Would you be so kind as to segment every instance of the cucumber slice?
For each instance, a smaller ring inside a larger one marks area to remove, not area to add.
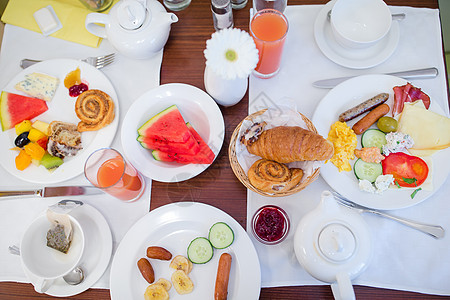
[[[381,150],[382,150],[382,146],[386,144],[387,143],[386,138],[386,134],[383,132],[377,129],[367,129],[363,134],[361,138],[361,141],[362,147],[377,147]]]
[[[187,251],[188,257],[190,261],[196,264],[203,264],[209,261],[210,261],[213,256],[213,248],[209,240],[203,237],[198,237],[191,241],[191,242],[188,247]]]
[[[213,247],[217,249],[223,249],[229,246],[233,243],[234,239],[234,233],[232,229],[225,223],[221,222],[219,222],[212,225],[209,231],[209,235],[208,238]]]
[[[382,164],[380,163],[370,163],[366,162],[361,159],[359,159],[355,162],[354,166],[354,170],[355,176],[359,179],[363,180],[365,179],[371,182],[371,183],[375,182],[378,176],[383,174],[382,168]]]

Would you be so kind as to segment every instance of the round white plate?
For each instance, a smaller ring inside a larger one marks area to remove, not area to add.
[[[87,82],[90,89],[99,89],[110,95],[114,102],[115,106],[115,118],[113,122],[107,126],[97,131],[87,132],[82,132],[82,141],[83,149],[78,152],[76,156],[72,157],[66,157],[63,164],[54,171],[50,172],[42,166],[36,166],[32,164],[26,169],[22,171],[17,170],[15,166],[15,158],[19,152],[8,149],[15,147],[14,142],[16,137],[15,130],[11,129],[0,133],[0,164],[11,174],[23,180],[30,182],[44,184],[48,184],[61,182],[70,179],[83,173],[84,163],[89,154],[99,148],[106,147],[110,145],[116,133],[119,121],[119,104],[116,92],[113,86],[107,77],[100,71],[94,67],[84,62],[70,59],[55,59],[44,61],[31,66],[25,69],[15,76],[3,89],[3,91],[25,95],[14,88],[15,84],[23,80],[26,74],[30,74],[34,72],[44,73],[59,78],[59,85],[52,100],[47,102],[48,110],[32,120],[40,120],[48,123],[57,120],[76,124],[80,121],[76,115],[74,107],[76,101],[76,97],[70,97],[68,90],[64,85],[64,78],[71,71],[79,67],[81,71],[81,78]]]
[[[112,236],[110,228],[104,216],[95,208],[86,204],[84,204],[69,213],[78,220],[83,229],[85,236],[85,249],[80,264],[83,269],[85,274],[85,278],[83,282],[77,285],[69,285],[61,278],[57,279],[53,284],[45,293],[49,295],[59,297],[69,297],[81,293],[94,285],[104,273],[108,266],[112,255]],[[31,283],[36,282],[36,277],[24,268],[26,274]]]
[[[445,181],[450,171],[450,160],[448,159],[450,152],[450,148],[439,151],[431,156],[433,165],[432,172],[433,190],[429,191],[423,190],[419,191],[412,200],[411,193],[415,190],[410,188],[403,188],[399,189],[395,188],[385,191],[382,195],[369,193],[359,190],[358,181],[353,171],[347,172],[339,172],[337,168],[330,162],[322,166],[320,174],[331,187],[345,197],[357,203],[371,208],[387,210],[404,208],[412,206],[425,200],[438,190]],[[386,103],[392,108],[393,104],[393,87],[404,85],[407,83],[404,79],[387,75],[365,75],[350,79],[340,84],[334,88],[321,100],[314,113],[312,120],[321,136],[327,137],[331,125],[338,120],[339,114],[352,107],[382,92],[389,93],[389,98]],[[445,115],[440,106],[431,99],[430,111]],[[357,118],[346,123],[351,127],[361,118]],[[361,148],[360,139],[362,135],[358,135],[358,144],[357,149]],[[376,124],[371,127],[376,129]]]
[[[373,67],[383,62],[389,58],[396,49],[400,37],[400,33],[398,21],[393,21],[389,32],[385,38],[372,47],[361,49],[351,49],[344,47],[337,42],[332,32],[330,22],[327,18],[327,14],[333,7],[335,0],[332,0],[323,7],[316,18],[314,26],[314,34],[316,42],[324,55],[334,62],[345,67],[356,69],[363,69]]]
[[[137,140],[138,135],[137,130],[149,119],[170,106],[176,104],[185,121],[190,123],[208,145],[214,153],[216,158],[222,146],[224,135],[224,122],[223,117],[219,108],[215,102],[208,94],[196,87],[190,85],[177,83],[172,83],[159,86],[145,93],[134,102],[129,109],[124,119],[121,131],[121,136],[122,144],[126,158],[144,175],[154,180],[165,182],[180,182],[191,178],[199,174],[210,166],[207,164],[181,164],[173,162],[163,162],[157,161],[152,157],[151,150],[143,148]]]
[[[220,221],[228,224],[234,232],[234,242],[230,247],[221,250],[215,249],[213,258],[206,264],[194,265],[189,275],[194,284],[194,290],[189,294],[179,295],[173,287],[169,290],[170,299],[196,300],[201,299],[213,299],[218,262],[221,254],[228,251],[232,256],[232,265],[230,273],[228,288],[228,299],[258,299],[261,287],[261,279],[259,259],[255,248],[246,232],[234,218],[219,209],[205,204],[192,202],[180,202],[166,205],[153,210],[141,219],[130,229],[122,240],[114,256],[111,269],[110,290],[112,299],[143,299],[144,292],[149,284],[144,280],[136,264],[139,259],[146,256],[146,249],[150,246],[162,246],[171,252],[173,256],[180,255],[186,256],[188,246],[191,240],[198,236],[207,237],[209,229],[213,224]],[[152,259],[151,263],[154,269],[156,280],[162,277],[170,281],[174,269],[169,267],[169,261],[161,261]]]

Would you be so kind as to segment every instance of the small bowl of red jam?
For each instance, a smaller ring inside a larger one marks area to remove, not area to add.
[[[289,218],[287,214],[284,210],[277,206],[272,205],[268,205],[262,207],[257,210],[252,219],[252,231],[257,240],[265,244],[272,245],[277,244],[281,242],[285,239],[288,234],[290,226],[290,222]]]

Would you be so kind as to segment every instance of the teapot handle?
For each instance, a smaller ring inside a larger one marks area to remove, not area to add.
[[[88,31],[93,34],[99,37],[103,38],[107,38],[105,27],[95,24],[96,23],[102,24],[106,25],[109,24],[109,16],[105,14],[101,13],[91,13],[87,15],[85,22],[85,26]]]

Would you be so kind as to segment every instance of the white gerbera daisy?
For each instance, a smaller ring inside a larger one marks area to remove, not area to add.
[[[212,34],[211,39],[206,41],[206,49],[203,51],[206,59],[206,65],[212,69],[216,73],[226,79],[244,78],[248,77],[257,64],[259,59],[258,55],[258,51],[254,42],[250,35],[245,31],[235,28],[231,28],[218,31]]]

